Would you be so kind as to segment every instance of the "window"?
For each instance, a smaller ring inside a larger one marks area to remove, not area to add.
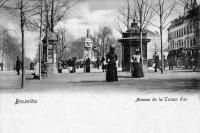
[[[186,46],[188,49],[189,45],[189,40],[187,40],[187,46]]]
[[[193,28],[191,24],[190,27],[190,33],[192,33],[193,32],[192,28]]]
[[[186,40],[184,40],[184,46],[182,47],[186,47]]]
[[[194,46],[193,45],[193,39],[190,39],[190,47]]]
[[[187,34],[191,33],[190,32],[189,26],[187,26]]]
[[[172,48],[173,42],[170,42],[170,51]]]
[[[181,30],[181,38],[183,35],[183,27]]]
[[[195,46],[196,45],[196,41],[194,37],[193,42],[193,46]]]
[[[185,36],[187,33],[187,26],[185,26]]]
[[[184,27],[184,36],[186,33],[186,27]]]
[[[183,43],[183,39],[181,42],[182,45],[181,46],[182,48],[184,44]]]

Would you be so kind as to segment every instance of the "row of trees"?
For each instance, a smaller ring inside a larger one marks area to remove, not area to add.
[[[3,67],[7,69],[8,70],[13,70],[15,68],[15,64],[16,58],[18,55],[21,59],[21,52],[18,42],[18,40],[9,35],[9,32],[13,32],[14,31],[10,31],[6,29],[5,28],[0,26],[0,42],[1,60],[0,62],[3,63],[2,66]],[[30,62],[31,62],[30,59],[26,58],[25,59],[26,61],[25,66],[28,67]]]
[[[6,11],[13,16],[14,19],[18,20],[21,30],[21,34],[22,62],[22,77],[21,88],[25,87],[24,86],[24,80],[25,68],[24,70],[25,65],[24,58],[25,60],[24,41],[24,36],[25,30],[38,31],[40,32],[40,35],[38,39],[40,42],[42,38],[42,34],[46,35],[47,36],[49,32],[54,32],[55,27],[57,23],[63,19],[70,11],[70,10],[75,4],[79,2],[79,0],[0,0],[0,8]],[[39,52],[40,50],[40,45],[39,47]],[[40,56],[42,54],[39,54],[39,58]]]

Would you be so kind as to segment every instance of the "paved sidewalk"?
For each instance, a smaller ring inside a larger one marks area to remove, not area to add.
[[[19,77],[15,72],[1,73],[0,76],[0,92],[32,92],[61,91],[74,92],[78,91],[83,92],[113,92],[111,91],[118,92],[161,92],[181,92],[196,93],[200,88],[200,72],[182,71],[164,71],[164,74],[161,74],[159,70],[157,73],[150,70],[149,69],[149,73],[145,73],[145,77],[141,78],[131,78],[130,72],[118,72],[119,80],[118,82],[105,82],[105,73],[96,71],[97,72],[85,73],[80,72],[74,73],[66,73],[64,72],[60,74],[53,74],[48,76],[50,77],[40,80],[33,79],[33,75],[30,75],[31,71],[27,71],[26,74],[25,87],[23,90],[19,89],[21,81],[21,74]]]

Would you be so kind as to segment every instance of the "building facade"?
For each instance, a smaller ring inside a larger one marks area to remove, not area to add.
[[[197,6],[196,0],[191,0],[191,4],[190,7],[193,7],[193,11],[195,16],[193,16],[190,14],[189,13],[188,5],[185,5],[184,11],[184,15],[179,17],[172,21],[171,20],[171,24],[168,29],[168,45],[169,55],[171,55],[175,57],[176,62],[181,58],[189,58],[187,59],[193,58],[194,55],[196,50],[199,46],[199,25],[200,25],[199,21],[196,21],[195,23],[195,17],[198,17],[200,14],[200,6]]]

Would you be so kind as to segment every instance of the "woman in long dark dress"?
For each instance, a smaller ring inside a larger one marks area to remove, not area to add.
[[[131,64],[133,64],[132,68],[133,68],[132,72],[132,76],[133,78],[137,78],[144,77],[144,75],[142,65],[142,60],[140,54],[139,56],[140,52],[138,51],[136,51],[136,55],[133,55],[133,63]]]
[[[117,56],[114,51],[116,50],[112,47],[110,47],[110,52],[106,55],[107,67],[106,76],[106,80],[107,82],[118,81],[117,68],[116,66]]]
[[[87,58],[85,64],[86,62],[86,73],[90,73],[90,66],[91,62],[89,58]]]

